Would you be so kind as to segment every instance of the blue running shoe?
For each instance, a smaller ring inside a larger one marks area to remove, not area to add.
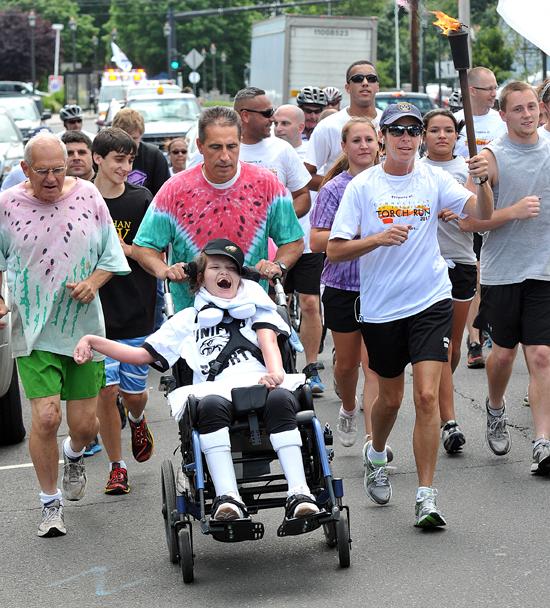
[[[84,457],[90,457],[102,451],[102,447],[98,440],[98,437],[96,436],[95,440],[90,443],[86,448],[85,452],[84,453]]]
[[[325,387],[319,376],[320,375],[313,375],[308,380],[311,390],[313,394],[320,394],[324,393]]]

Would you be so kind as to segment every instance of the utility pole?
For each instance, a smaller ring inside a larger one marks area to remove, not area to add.
[[[419,53],[418,49],[419,35],[419,25],[418,6],[419,0],[410,0],[410,25],[411,47],[410,54],[411,60],[410,71],[411,91],[415,92],[419,92]]]

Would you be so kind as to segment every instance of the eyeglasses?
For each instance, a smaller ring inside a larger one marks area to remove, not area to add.
[[[80,124],[82,123],[82,119],[78,118],[73,118],[75,119],[69,119],[65,121],[66,123],[71,124]]]
[[[400,125],[390,125],[386,127],[386,128],[390,135],[394,137],[401,137],[406,133],[411,137],[417,137],[421,135],[423,131],[423,127],[419,125],[410,125],[406,126]]]
[[[252,109],[242,108],[242,110],[254,113],[262,114],[261,115],[266,118],[271,118],[274,114],[275,111],[274,108],[270,108],[265,110],[258,110]]]
[[[171,149],[170,154],[182,154],[184,155],[188,153],[188,151],[187,149],[183,150],[177,149],[179,150],[172,150]]]
[[[358,84],[362,83],[366,79],[368,83],[377,83],[379,80],[377,74],[355,74],[349,78],[348,83],[351,82]]]
[[[305,114],[320,114],[323,110],[323,108],[309,108],[302,106],[300,106],[300,107]]]
[[[485,87],[473,86],[472,87],[472,88],[488,92],[496,92],[498,89],[498,87],[494,86]]]
[[[44,178],[50,174],[50,172],[55,176],[62,175],[66,170],[66,166],[62,166],[49,169],[36,169],[30,166],[31,170],[37,175]]]

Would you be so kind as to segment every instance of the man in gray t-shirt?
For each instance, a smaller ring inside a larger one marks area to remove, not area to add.
[[[489,180],[495,194],[495,210],[490,221],[478,222],[475,229],[490,231],[484,240],[481,255],[481,302],[479,320],[491,333],[493,347],[486,364],[488,381],[487,416],[487,439],[490,449],[497,455],[504,455],[512,448],[505,412],[505,394],[519,343],[523,345],[529,373],[529,395],[534,426],[534,445],[531,472],[535,474],[550,474],[550,309],[550,159],[550,145],[537,134],[539,107],[537,95],[533,87],[523,82],[512,82],[503,89],[500,99],[500,114],[507,127],[507,134],[491,142],[482,153],[489,161]]]

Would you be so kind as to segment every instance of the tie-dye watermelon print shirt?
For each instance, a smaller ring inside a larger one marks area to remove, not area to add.
[[[191,261],[209,241],[215,238],[227,238],[239,245],[245,254],[245,264],[251,266],[268,257],[268,236],[279,246],[299,240],[304,236],[294,210],[293,202],[286,189],[270,171],[244,163],[240,163],[240,174],[225,187],[215,187],[204,178],[201,165],[177,174],[165,183],[153,200],[141,224],[134,241],[137,245],[162,251],[172,244],[170,263]],[[175,308],[179,311],[193,304],[193,298],[190,294],[186,283],[172,283],[171,287]]]
[[[28,194],[23,183],[0,194],[0,272],[6,272],[12,315],[12,346],[14,356],[28,355],[32,350],[41,350],[71,356],[78,340],[87,333],[105,335],[104,320],[100,301],[98,296],[88,304],[82,304],[71,298],[66,283],[77,282],[89,277],[95,269],[99,269],[119,274],[128,274],[130,269],[120,245],[114,225],[105,202],[93,184],[79,179],[73,188],[54,203],[44,203]]]

